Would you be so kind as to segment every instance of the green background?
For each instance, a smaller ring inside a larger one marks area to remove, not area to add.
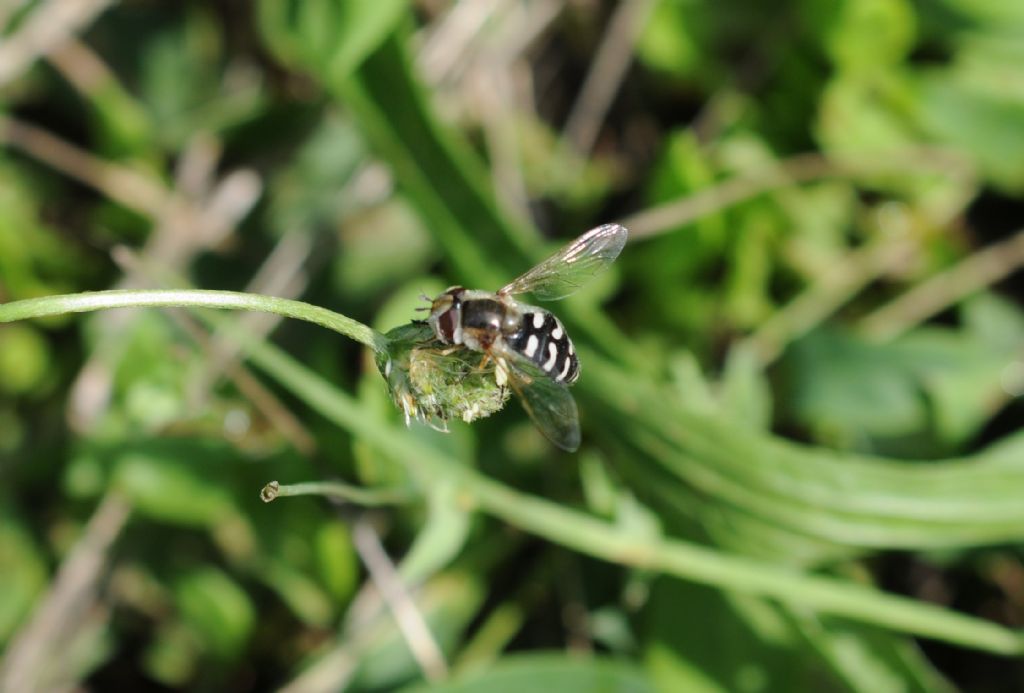
[[[514,402],[495,416],[441,434],[418,422],[406,428],[368,349],[328,329],[258,314],[147,310],[61,315],[0,325],[0,686],[213,690],[389,690],[430,684],[453,690],[791,691],[1020,690],[1024,647],[1024,436],[1024,325],[1018,269],[1024,247],[1024,4],[991,0],[497,2],[295,0],[95,3],[76,15],[72,3],[50,0],[0,8],[0,303],[101,289],[208,288],[297,298],[386,331],[421,316],[422,298],[455,284],[494,290],[587,228],[617,220],[633,237],[614,266],[571,299],[552,305],[578,345],[582,449],[569,455],[550,446]],[[385,504],[303,497],[262,504],[258,492],[271,479],[286,484],[327,479],[397,494]],[[382,598],[373,558],[397,569],[401,608]]]

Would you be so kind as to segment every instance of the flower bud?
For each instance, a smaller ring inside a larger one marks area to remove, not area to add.
[[[508,387],[498,385],[495,375],[495,362],[483,354],[460,346],[447,345],[438,341],[430,327],[426,323],[414,322],[389,331],[386,335],[389,341],[387,352],[377,352],[376,363],[387,384],[392,399],[403,412],[407,422],[416,419],[444,429],[450,419],[460,419],[468,423],[501,410],[509,398]]]

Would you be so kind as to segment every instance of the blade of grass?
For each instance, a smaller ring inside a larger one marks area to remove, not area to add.
[[[985,456],[917,463],[837,453],[822,448],[803,446],[740,428],[713,415],[688,409],[675,400],[669,392],[626,374],[585,347],[580,347],[580,357],[587,363],[587,377],[578,387],[589,392],[608,417],[632,421],[618,436],[631,440],[643,454],[623,458],[655,461],[683,483],[689,484],[745,513],[798,533],[849,546],[899,548],[952,547],[1018,540],[1024,536],[1024,507],[1018,502],[1024,485],[1024,458],[985,461]],[[613,391],[616,397],[600,396]]]

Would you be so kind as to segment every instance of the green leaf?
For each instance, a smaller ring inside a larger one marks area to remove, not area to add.
[[[138,31],[144,38],[138,66],[141,97],[150,112],[155,143],[172,152],[179,152],[199,131],[216,133],[248,120],[262,110],[265,96],[258,80],[240,75],[233,80],[225,77],[226,39],[218,17],[209,5],[183,5],[184,12],[173,20],[158,23],[159,30],[141,29],[130,23],[119,28],[123,32]]]
[[[647,660],[660,690],[758,691],[830,689],[868,693],[881,690],[946,691],[948,686],[909,641],[894,635],[832,619],[819,619],[799,609],[738,595],[722,595],[662,580],[658,582],[646,610],[650,623]]]
[[[991,29],[1016,29],[1024,26],[1024,7],[1017,3],[1000,0],[942,0],[941,4],[949,7],[964,17],[986,24]]]
[[[773,606],[756,600],[730,597],[706,588],[669,579],[658,580],[645,610],[648,622],[646,661],[657,690],[675,690],[748,693],[777,690],[808,690],[820,684],[825,668],[795,648],[794,634]]]
[[[45,586],[48,578],[48,571],[45,559],[22,524],[5,512],[0,514],[0,565],[5,566],[0,572],[0,624],[0,644],[5,644],[30,611],[37,597]]]
[[[256,610],[245,590],[226,573],[211,567],[207,567],[184,574],[175,583],[175,600],[184,622],[200,636],[207,652],[219,659],[229,659],[239,656],[246,647],[256,621]]]
[[[793,624],[811,648],[818,653],[850,690],[867,693],[884,690],[899,690],[918,693],[949,693],[954,689],[936,670],[914,642],[896,635],[853,624],[838,622],[832,619],[818,619],[791,609]]]
[[[824,41],[826,51],[840,70],[861,71],[886,67],[898,64],[904,59],[914,45],[916,34],[914,6],[906,0],[843,0],[831,3],[803,2],[806,18],[822,30],[817,35]]]
[[[441,479],[429,484],[427,495],[427,518],[400,567],[400,573],[409,584],[416,584],[447,566],[464,547],[468,537],[472,515],[469,509],[460,503],[458,489],[450,480]]]
[[[309,626],[319,628],[328,628],[334,623],[339,604],[317,582],[298,566],[280,558],[275,554],[259,565],[258,575],[268,587],[276,591],[278,597],[292,612],[300,620]]]
[[[792,420],[816,431],[819,439],[842,446],[866,447],[871,439],[893,439],[926,430],[929,414],[920,393],[920,384],[906,368],[915,361],[897,360],[898,351],[892,347],[871,345],[843,332],[823,330],[795,342],[783,365],[788,375],[785,402]]]
[[[0,160],[0,291],[6,301],[74,290],[81,277],[90,265],[75,247],[65,242],[58,229],[46,222],[46,182],[31,175],[9,161]],[[47,324],[63,324],[65,318],[53,318]]]
[[[721,401],[720,408],[729,419],[738,425],[750,427],[757,430],[770,430],[772,419],[771,391],[761,364],[753,350],[747,349],[741,345],[730,349],[723,374],[720,395]]]
[[[323,583],[337,603],[343,603],[350,599],[358,585],[360,568],[347,524],[337,521],[329,521],[322,524],[315,535],[314,541],[317,569]]]
[[[162,447],[149,446],[136,450],[126,450],[118,456],[113,482],[118,489],[125,493],[139,512],[161,521],[188,526],[211,527],[238,513],[233,497],[210,473],[218,462],[216,452],[197,446],[182,445]]]
[[[651,12],[637,45],[638,57],[646,64],[657,69],[682,76],[689,76],[702,65],[703,49],[692,34],[694,23],[694,16],[699,10],[695,3],[686,3],[675,0],[658,0]]]
[[[334,276],[339,292],[354,301],[367,298],[382,290],[394,287],[417,273],[424,272],[435,255],[433,243],[426,228],[404,200],[398,198],[391,202],[364,210],[347,218],[341,231],[341,247],[334,264]]]
[[[912,126],[888,96],[910,97],[912,87],[898,74],[887,73],[883,76],[866,79],[859,75],[842,76],[830,82],[821,96],[815,128],[816,138],[823,150],[840,158],[844,155],[855,157],[905,150],[915,145],[917,138]]]
[[[406,15],[409,8],[408,0],[260,0],[258,7],[259,25],[264,38],[282,60],[309,68],[329,82],[344,80],[385,38]]]
[[[875,345],[838,331],[820,331],[797,342],[785,362],[789,376],[786,403],[795,421],[817,432],[823,440],[855,448],[919,456],[955,451],[956,445],[972,437],[989,418],[988,403],[1001,392],[1001,374],[1014,355],[1014,349],[987,343],[971,333],[940,328],[919,329],[890,344]]]
[[[361,574],[346,524],[332,513],[330,508],[311,498],[300,498],[275,503],[254,517],[255,526],[253,532],[258,538],[258,554],[251,574],[277,593],[278,597],[302,622],[317,628],[331,627],[350,599]]]
[[[531,265],[529,251],[535,247],[536,241],[499,211],[488,183],[488,174],[466,142],[436,120],[421,87],[410,68],[402,33],[388,37],[348,81],[328,83],[328,87],[352,112],[361,130],[378,153],[389,161],[398,176],[402,189],[417,209],[452,263],[457,275],[467,286],[496,287]],[[504,276],[495,269],[508,268]]]
[[[1012,355],[1024,340],[1024,312],[1016,304],[998,294],[986,292],[969,299],[962,305],[961,316],[965,331],[973,335],[996,351],[1003,351]]]
[[[52,356],[49,344],[34,327],[27,325],[8,325],[0,329],[0,392],[9,395],[25,394],[41,387],[51,367]]]
[[[157,628],[152,641],[145,649],[142,659],[142,666],[147,675],[168,687],[185,687],[198,667],[201,656],[199,645],[192,630],[180,622],[172,622]]]
[[[712,390],[712,385],[705,376],[698,361],[691,352],[682,352],[671,357],[670,364],[671,381],[676,396],[683,405],[694,410],[709,413],[716,411],[718,403]]]
[[[1016,191],[1024,189],[1024,133],[1016,126],[1024,117],[1024,95],[1003,92],[997,93],[978,84],[977,76],[968,72],[945,74],[937,71],[923,75],[916,84],[915,115],[924,128],[936,139],[961,148],[968,152],[988,176],[1005,189]]]
[[[327,113],[317,126],[299,146],[293,164],[273,176],[268,193],[268,221],[277,236],[293,233],[314,233],[318,228],[333,227],[356,209],[357,201],[348,196],[339,194],[368,153],[363,140],[350,121],[334,113]]]

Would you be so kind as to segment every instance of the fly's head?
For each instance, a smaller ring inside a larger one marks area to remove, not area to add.
[[[430,313],[427,321],[439,341],[445,344],[453,345],[462,344],[462,296],[465,290],[462,286],[452,286],[433,300],[431,304]]]

